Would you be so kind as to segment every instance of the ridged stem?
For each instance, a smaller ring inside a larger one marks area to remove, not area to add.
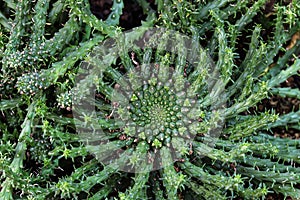
[[[35,106],[37,102],[35,101],[31,103],[31,104],[28,108],[27,114],[22,125],[22,130],[19,136],[17,145],[16,146],[15,151],[15,155],[10,167],[13,173],[17,176],[21,171],[23,167],[23,161],[25,157],[25,152],[27,148],[27,138],[29,138],[32,130],[33,122],[35,115]],[[13,187],[14,183],[13,177],[6,177],[5,181],[1,184],[2,190],[1,188],[0,195],[0,199],[8,200],[13,199],[12,192]]]

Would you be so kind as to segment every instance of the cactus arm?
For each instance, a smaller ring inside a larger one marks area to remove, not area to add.
[[[92,195],[89,196],[92,196],[87,198],[90,200],[94,200],[105,199],[113,190],[118,180],[119,179],[123,177],[123,175],[119,176],[119,175],[115,176],[112,176],[104,185],[98,192]]]
[[[3,64],[1,70],[3,74],[3,77],[11,77],[9,76],[12,71],[14,72],[18,70],[21,70],[19,65],[20,61],[20,54],[19,50],[20,46],[22,43],[22,39],[26,34],[26,26],[29,22],[28,21],[28,13],[30,13],[31,6],[30,2],[29,4],[26,0],[20,0],[16,5],[16,9],[15,18],[13,24],[13,28],[9,38],[9,41],[6,47],[4,54]],[[4,82],[6,82],[5,79]]]
[[[224,20],[223,21],[228,19],[229,17],[230,16],[235,17],[237,13],[237,11],[243,9],[243,8],[247,8],[249,1],[245,0],[246,1],[239,1],[232,5],[227,6],[224,10],[219,10],[220,13],[219,14],[220,19]],[[201,27],[199,31],[199,34],[202,35],[206,30],[210,29],[214,26],[214,22],[212,21],[207,21],[209,22],[204,22]],[[234,33],[233,38],[235,37],[234,35],[238,34],[234,27]]]
[[[31,35],[30,40],[28,45],[22,52],[21,56],[23,57],[22,62],[18,64],[20,65],[24,65],[25,64],[30,67],[28,70],[33,67],[34,64],[35,69],[38,69],[39,65],[37,63],[47,56],[47,52],[44,48],[44,42],[45,28],[47,15],[47,11],[49,7],[49,0],[38,0],[34,8],[33,24],[31,28],[31,32],[36,33]]]
[[[49,53],[50,56],[54,56],[57,53],[62,51],[64,47],[68,44],[74,39],[74,35],[80,30],[79,21],[73,16],[71,16],[65,24],[59,31],[55,33],[53,37],[45,41],[45,48]]]
[[[103,39],[103,36],[98,36],[89,41],[82,43],[79,48],[76,48],[77,51],[75,51],[66,56],[63,60],[52,64],[52,67],[48,69],[44,69],[39,72],[24,74],[18,78],[17,85],[18,90],[23,94],[36,94],[39,90],[43,90],[48,88],[51,84],[55,84],[58,79],[65,74],[67,70],[72,68],[76,62],[88,53],[97,43]]]
[[[279,173],[279,172],[268,171],[268,173],[265,172],[267,171],[260,171],[250,167],[239,167],[238,165],[237,169],[237,173],[242,173],[240,174],[246,175],[250,174],[256,179],[257,179],[262,182],[270,182],[275,183],[286,184],[284,183],[296,184],[300,182],[300,173],[296,174],[292,172]]]
[[[239,31],[243,30],[246,25],[248,24],[261,8],[263,6],[266,4],[267,0],[257,0],[259,1],[255,1],[253,5],[248,10],[247,8],[247,12],[237,21],[235,26],[236,26],[238,31]]]
[[[286,67],[289,60],[295,53],[296,55],[298,50],[299,51],[300,44],[300,40],[297,40],[296,43],[291,49],[287,50],[283,56],[279,58],[275,65],[276,66],[270,67],[272,66],[268,66],[268,68],[266,68],[267,73],[269,74],[266,74],[270,76],[274,76],[279,73],[284,67]]]
[[[145,172],[147,173],[137,173],[134,179],[134,186],[128,190],[126,192],[126,196],[124,196],[121,194],[119,194],[121,200],[130,200],[141,199],[145,199],[147,198],[146,191],[147,187],[146,183],[148,180],[149,176],[149,172]]]
[[[148,144],[145,142],[141,143],[139,143],[137,147],[135,152],[133,152],[132,157],[129,161],[133,166],[134,167],[138,170],[133,179],[134,179],[134,185],[123,194],[119,194],[119,196],[123,196],[119,199],[130,200],[141,199],[145,199],[147,198],[146,189],[147,191],[147,186],[146,184],[149,178],[149,174],[151,170],[151,166],[147,164],[147,151],[149,148]]]
[[[265,158],[267,159],[260,158],[253,156],[248,155],[247,157],[242,160],[238,160],[242,163],[248,165],[246,166],[251,166],[254,168],[259,169],[262,171],[271,170],[275,172],[284,173],[289,173],[298,174],[300,173],[300,169],[290,165],[281,164],[277,162],[271,161],[272,160]]]
[[[267,125],[270,124],[277,120],[278,116],[275,114],[262,113],[261,115],[256,116],[249,118],[249,119],[242,122],[238,122],[238,123],[231,127],[229,127],[223,131],[226,134],[230,134],[230,139],[239,139],[252,135],[256,132],[265,128],[269,126]]]
[[[53,4],[53,8],[50,11],[48,17],[49,22],[53,24],[54,23],[60,18],[66,6],[66,0],[58,0]]]
[[[248,98],[241,102],[237,102],[232,105],[225,110],[225,116],[229,117],[235,115],[236,113],[240,113],[246,110],[251,107],[255,106],[258,102],[265,98],[267,98],[269,87],[269,81],[268,83],[264,82],[261,82],[257,84],[253,87],[252,93]]]
[[[285,98],[288,97],[300,99],[300,90],[297,88],[293,88],[287,87],[285,88],[272,88],[270,92],[275,95],[278,95]]]
[[[219,49],[218,54],[218,58],[219,58],[216,64],[216,68],[220,71],[220,75],[222,78],[222,85],[218,86],[221,87],[225,87],[225,85],[231,80],[232,70],[234,66],[235,68],[234,60],[234,56],[233,49],[229,47],[228,47],[226,35],[223,24],[219,22],[220,23],[217,23],[216,33],[218,38]],[[217,18],[216,21],[218,22]]]
[[[204,19],[208,16],[210,11],[213,10],[215,10],[225,5],[226,4],[231,2],[233,0],[215,0],[211,2],[210,2],[204,6],[199,9],[199,13],[197,17],[198,20]],[[202,6],[201,3],[200,5]]]
[[[7,30],[11,30],[11,25],[8,23],[8,19],[3,15],[1,11],[0,12],[0,24]]]
[[[254,64],[258,61],[262,61],[264,55],[266,51],[266,47],[263,43],[259,44],[259,36],[261,29],[262,28],[256,27],[253,32],[249,49],[248,50],[246,56],[244,60],[241,64],[240,67],[241,67],[243,71],[242,72],[239,76],[237,80],[235,80],[233,85],[229,87],[227,95],[227,97],[231,97],[234,94],[240,89],[238,88],[244,88],[245,86],[245,90],[240,92],[244,95],[250,92],[246,90],[248,88],[243,84],[245,84],[245,80],[249,79],[247,78],[249,77],[253,78],[253,75],[256,69],[256,64]]]
[[[286,8],[278,6],[280,7],[276,7],[276,11],[277,15],[275,26],[274,38],[271,42],[270,40],[267,51],[265,65],[261,65],[260,68],[263,70],[267,67],[273,63],[273,59],[274,55],[278,54],[279,50],[283,48],[282,44],[285,44],[291,37],[295,32],[299,31],[299,24],[297,24],[291,28],[291,30],[287,32],[284,29],[283,23],[282,23],[284,16],[285,11],[283,10]],[[283,67],[285,66],[280,66]]]
[[[121,15],[122,15],[122,10],[124,7],[124,5],[123,0],[113,0],[113,4],[111,10],[111,12],[108,17],[108,18],[104,21],[108,24],[112,26],[117,25],[119,24],[119,20]]]
[[[97,19],[97,17],[92,14],[89,8],[89,3],[85,0],[76,1],[74,2],[73,0],[69,0],[69,5],[71,9],[71,12],[74,14],[84,22],[93,28],[99,31],[103,34],[108,35],[112,37],[116,35],[119,30],[116,27],[112,26],[104,21]]]
[[[16,3],[14,1],[10,0],[4,0],[4,1],[7,5],[7,7],[12,8],[10,9],[16,10]]]
[[[34,11],[35,9],[35,14],[33,18],[34,23],[32,27],[32,32],[36,34],[32,34],[31,39],[31,43],[29,44],[30,48],[36,48],[39,46],[40,46],[44,39],[46,21],[48,8],[49,8],[49,1],[51,0],[38,0],[36,5],[35,6]],[[36,52],[32,51],[34,52],[32,53],[38,53]]]
[[[187,187],[189,188],[198,195],[197,199],[214,199],[225,200],[227,199],[222,192],[217,189],[217,188],[209,186],[209,185],[206,187],[200,185],[196,182],[194,181],[190,181],[186,183]]]
[[[299,199],[300,197],[300,189],[295,188],[288,185],[275,184],[273,187],[274,190],[278,193],[284,194],[285,198],[289,196],[290,197],[294,197],[292,198]]]
[[[168,199],[179,199],[178,195],[178,191],[182,188],[183,188],[186,181],[186,175],[185,175],[182,173],[177,173],[175,170],[173,165],[168,165],[170,166],[165,166],[162,171],[164,173],[162,174],[163,182],[164,186],[166,187],[166,191]],[[171,161],[171,154],[165,149],[163,149],[161,150],[162,162],[166,162]]]
[[[91,175],[86,175],[89,171],[94,170],[97,163],[97,161],[95,160],[83,166],[78,168],[69,176],[65,178],[61,178],[55,185],[51,185],[47,190],[47,191],[37,196],[42,199],[49,195],[54,193],[56,197],[58,194],[62,198],[75,196],[82,191],[88,192],[95,184],[104,182],[109,179],[112,175],[116,173],[120,166],[124,165],[127,159],[126,151],[118,160],[109,165],[105,166],[103,170],[98,170]],[[76,184],[74,180],[79,180]]]
[[[296,147],[300,145],[300,140],[293,140],[286,138],[281,138],[275,137],[271,135],[266,134],[262,132],[259,135],[255,136],[252,137],[253,142],[257,143],[258,142],[262,143],[263,142],[269,142],[274,145],[280,147],[285,147],[292,146],[296,148]]]
[[[277,75],[271,78],[268,83],[268,87],[272,88],[272,87],[276,86],[281,83],[288,79],[290,76],[298,74],[298,70],[300,69],[300,59],[297,59],[292,65],[285,70],[283,70]]]
[[[1,100],[0,103],[0,109],[1,111],[14,108],[19,106],[23,104],[22,99],[20,98],[16,99],[6,100]]]
[[[297,112],[290,112],[290,113],[279,116],[279,117],[274,123],[270,123],[268,126],[268,128],[281,127],[286,127],[288,125],[294,124],[296,125],[300,123],[299,121],[300,117],[300,111],[295,111]]]
[[[28,108],[27,114],[22,125],[22,130],[19,136],[18,142],[15,149],[15,155],[13,160],[10,165],[12,172],[17,174],[20,173],[23,167],[23,161],[25,157],[25,152],[27,148],[26,139],[31,136],[30,135],[32,132],[33,121],[35,116],[35,106],[37,102],[35,101],[31,103],[31,104]],[[14,198],[12,198],[13,181],[11,178],[7,177],[3,183],[1,185],[2,188],[0,192],[0,199],[5,199],[9,200]]]

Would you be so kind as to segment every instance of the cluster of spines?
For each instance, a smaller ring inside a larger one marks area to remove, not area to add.
[[[58,105],[60,108],[70,110],[72,105],[72,100],[73,96],[71,91],[67,91],[67,92],[62,93],[57,96],[57,101]]]
[[[33,95],[44,89],[45,89],[49,86],[49,82],[47,82],[47,79],[43,77],[37,72],[31,72],[33,73],[24,74],[20,77],[18,79],[16,86],[21,94],[24,94]]]

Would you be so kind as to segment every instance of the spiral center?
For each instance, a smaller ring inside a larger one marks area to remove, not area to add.
[[[181,120],[182,116],[181,112],[180,105],[178,105],[176,96],[173,91],[166,87],[162,87],[158,85],[145,85],[131,95],[129,110],[130,116],[134,124],[130,130],[135,130],[135,135],[139,138],[146,140],[150,143],[157,148],[163,146],[161,145],[165,143],[167,146],[170,141],[172,136],[178,136],[179,132],[184,126]]]

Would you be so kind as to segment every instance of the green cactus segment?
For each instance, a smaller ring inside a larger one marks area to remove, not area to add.
[[[35,22],[32,28],[32,32],[34,33],[31,38],[31,44],[29,44],[29,47],[33,54],[34,55],[41,50],[37,49],[44,41],[46,39],[44,38],[45,32],[46,21],[47,15],[47,11],[49,7],[49,4],[50,0],[39,0],[35,6],[34,11],[35,9],[35,16],[33,17],[33,21]]]
[[[275,138],[261,133],[260,136],[254,136],[253,139],[254,142],[259,142],[263,143],[263,142],[267,143],[271,143],[272,145],[276,146],[277,150],[277,153],[272,156],[273,157],[279,160],[286,161],[284,162],[300,163],[299,150],[299,140],[292,140],[280,138]]]
[[[204,187],[215,190],[215,192],[219,192],[223,191],[224,192],[229,190],[234,191],[243,197],[247,199],[249,197],[254,197],[258,198],[263,197],[267,194],[268,191],[266,187],[260,187],[256,189],[249,188],[245,188],[245,184],[243,179],[241,175],[239,174],[232,176],[225,176],[227,175],[221,173],[217,174],[211,174],[208,172],[204,171],[202,167],[200,167],[196,166],[189,162],[184,162],[186,163],[181,164],[182,167],[188,175],[189,175],[196,178],[201,181],[204,185]],[[214,191],[209,191],[212,192]]]
[[[188,188],[189,188],[198,196],[194,199],[200,199],[202,198],[207,199],[212,199],[225,200],[228,198],[224,195],[223,191],[219,190],[216,187],[208,185],[204,186],[200,185],[196,182],[194,181],[188,181],[186,184]]]
[[[3,66],[1,69],[4,78],[10,75],[11,72],[14,72],[18,70],[21,70],[23,66],[19,66],[20,61],[21,57],[20,54],[20,49],[22,42],[22,38],[25,37],[26,33],[26,26],[28,22],[29,24],[29,19],[28,14],[30,13],[31,5],[31,4],[24,0],[18,1],[18,2],[16,6],[16,10],[14,22],[14,27],[10,36],[9,41],[6,47],[6,49],[4,53],[5,56],[3,60]]]
[[[232,69],[235,65],[233,60],[234,58],[233,48],[228,47],[226,35],[224,28],[222,23],[217,23],[218,28],[217,26],[216,32],[218,36],[219,50],[219,54],[218,52],[219,59],[216,65],[216,66],[219,70],[222,78],[223,78],[223,82],[224,86],[229,82],[231,76],[232,70]]]
[[[59,18],[61,18],[66,5],[66,0],[57,0],[53,5],[53,6],[48,15],[49,19],[50,24],[51,23],[55,23]]]
[[[124,152],[119,159],[109,165],[105,166],[102,170],[97,167],[97,160],[93,160],[86,164],[81,167],[77,168],[71,175],[65,178],[61,178],[55,185],[51,185],[47,190],[37,196],[39,200],[40,199],[45,199],[47,195],[54,194],[63,198],[69,198],[77,196],[81,191],[90,191],[93,186],[97,184],[101,184],[106,181],[107,181],[115,174],[116,174],[118,169],[126,163],[128,154],[130,152]],[[102,190],[103,193],[108,191]],[[92,174],[87,176],[86,174]],[[74,184],[74,180],[77,182]],[[100,193],[96,195],[101,195]]]
[[[295,185],[300,182],[300,175],[292,172],[281,173],[274,171],[269,171],[267,175],[266,172],[261,170],[259,171],[254,168],[248,167],[237,167],[237,172],[244,175],[252,174],[255,178],[256,179],[266,183],[269,181],[270,181],[269,185],[275,183],[279,183],[281,184],[288,183],[292,185]]]
[[[296,88],[272,88],[272,90],[270,92],[273,94],[278,95],[285,98],[286,97],[288,97],[300,99],[300,89]]]
[[[132,165],[136,167],[138,174],[137,172],[134,178],[133,177],[134,183],[134,185],[124,193],[120,193],[119,196],[121,200],[129,200],[142,199],[146,199],[147,197],[147,187],[146,183],[147,183],[149,178],[149,174],[152,169],[151,165],[149,165],[146,158],[147,158],[146,154],[149,148],[147,143],[145,142],[140,142],[137,146],[135,151],[133,153],[129,161]]]
[[[25,74],[19,77],[16,85],[18,89],[21,94],[32,95],[36,94],[39,91],[46,89],[51,85],[55,84],[58,79],[65,74],[67,70],[73,68],[74,64],[80,59],[87,55],[92,48],[99,42],[104,38],[102,36],[98,36],[79,45],[81,46],[75,49],[78,51],[75,51],[66,56],[63,60],[52,64],[52,67],[48,69],[44,69],[38,72],[34,72]],[[71,95],[67,95],[67,96],[59,98],[59,106],[63,107],[67,107],[71,105]]]
[[[176,172],[173,165],[169,165],[163,168],[161,177],[162,176],[163,179],[163,183],[166,189],[167,197],[167,199],[179,199],[178,196],[178,190],[183,188],[186,181],[186,175],[179,173]],[[166,162],[162,164],[164,165],[165,164],[166,165],[172,161],[172,157],[169,151],[165,148],[164,147],[161,151],[162,162]]]
[[[216,142],[217,149],[213,148],[208,145],[198,142],[193,142],[194,151],[197,155],[201,156],[205,156],[208,157],[213,160],[218,160],[226,163],[231,162],[235,162],[238,160],[242,160],[246,159],[246,155],[251,154],[262,154],[262,152],[267,155],[268,155],[272,156],[277,154],[278,153],[278,149],[274,146],[271,144],[261,143],[255,144],[248,142],[234,144],[232,144],[221,140]],[[225,150],[220,150],[220,149],[224,149]]]
[[[114,0],[113,2],[113,6],[112,6],[110,15],[108,17],[105,21],[107,24],[114,26],[112,25],[118,25],[119,23],[120,16],[122,15],[122,10],[124,7],[124,5],[123,0]]]
[[[251,156],[248,156],[241,162],[248,166],[252,166],[253,168],[260,169],[260,171],[265,171],[271,169],[272,169],[273,172],[282,173],[291,173],[291,176],[296,176],[294,175],[299,174],[300,170],[299,168],[296,168],[290,165],[280,164],[276,162],[273,162],[269,159],[264,159]]]
[[[267,0],[259,0],[255,2],[247,11],[236,23],[237,30],[240,31],[250,22],[251,22],[253,17],[259,12],[262,6],[266,4]]]
[[[263,133],[258,136],[254,136],[253,139],[254,142],[269,142],[281,148],[285,148],[290,147],[297,148],[298,145],[299,147],[300,141],[300,140],[291,140],[287,138],[280,138],[274,137]]]
[[[0,110],[4,111],[2,110],[12,109],[19,106],[23,104],[22,100],[20,99],[15,99],[11,100],[1,100],[0,103]]]
[[[7,31],[11,30],[11,26],[8,22],[8,20],[2,13],[1,11],[0,13],[0,25],[4,27]]]
[[[238,175],[237,175],[234,177],[227,177],[221,174],[212,175],[207,172],[204,171],[202,167],[198,167],[193,164],[189,162],[184,162],[186,163],[181,164],[186,173],[202,181],[203,183],[208,184],[212,184],[216,186],[217,188],[232,189],[238,189],[243,183],[242,178]]]
[[[225,114],[225,115],[229,117],[235,115],[236,113],[240,113],[248,109],[249,108],[254,106],[259,102],[268,96],[269,85],[270,85],[268,81],[267,83],[263,81],[258,83],[254,86],[254,87],[251,94],[248,97],[248,98],[243,101],[234,103],[234,104],[226,109]]]
[[[273,186],[273,188],[277,193],[281,193],[286,197],[290,196],[291,197],[296,198],[294,199],[299,199],[300,197],[300,189],[294,188],[296,187],[292,187],[288,185],[286,185],[277,184]]]
[[[79,18],[85,23],[91,27],[97,30],[106,35],[108,35],[112,36],[116,34],[117,34],[117,28],[113,26],[112,26],[104,21],[97,19],[97,17],[93,15],[89,8],[89,4],[86,0],[82,0],[73,2],[72,0],[68,0],[70,1],[69,4],[72,13]],[[119,4],[121,5],[122,0],[121,0]],[[119,0],[116,0],[116,4],[118,1]]]
[[[299,120],[300,116],[300,111],[296,111],[298,112],[291,112],[287,114],[279,116],[279,117],[275,122],[268,125],[268,128],[279,127],[286,127],[288,125],[295,125],[296,128],[297,126],[299,131],[300,129],[300,124]]]
[[[27,145],[28,139],[29,138],[32,131],[33,122],[35,115],[35,107],[37,102],[33,102],[28,108],[28,113],[22,125],[22,130],[19,136],[17,145],[16,146],[15,151],[15,155],[10,165],[10,168],[15,175],[18,176],[23,167],[23,161],[25,157],[25,152],[27,148],[28,143]],[[11,177],[6,177],[5,181],[1,184],[2,190],[1,188],[0,194],[0,198],[3,199],[9,199],[7,200],[13,199],[12,196],[12,191],[14,183],[13,179],[9,178]]]
[[[239,75],[238,79],[234,81],[233,85],[229,87],[228,93],[228,97],[229,97],[238,92],[239,88],[244,88],[241,92],[241,97],[239,97],[240,100],[244,100],[247,94],[251,93],[254,73],[256,70],[256,68],[254,64],[253,66],[253,62],[258,62],[256,61],[262,62],[264,58],[263,56],[266,52],[266,48],[265,44],[261,43],[260,45],[259,35],[261,31],[261,27],[255,27],[251,39],[251,45],[250,45],[245,58],[240,67],[242,68],[243,72]]]
[[[273,87],[278,85],[286,80],[290,77],[294,75],[299,74],[300,66],[300,59],[297,59],[292,65],[285,70],[283,70],[277,75],[271,78],[268,83],[268,87],[272,88]]]
[[[240,1],[236,2],[234,7],[230,5],[223,9],[208,10],[210,11],[204,10],[206,11],[204,12],[211,13],[211,11],[218,11],[218,15],[222,22],[223,21],[228,20],[228,18],[234,16],[234,18],[237,14],[237,10],[241,10],[245,8],[248,8],[249,2],[249,1],[244,0],[246,1]],[[214,26],[214,22],[212,21],[204,21],[199,31],[200,35],[204,33],[206,29],[210,29]],[[233,43],[234,45],[237,34],[238,31],[234,28],[232,33],[233,33],[231,42]],[[204,7],[200,8],[199,14],[202,16],[203,14],[201,13],[204,13],[202,9],[205,9],[206,6],[208,6],[208,4]],[[218,6],[218,1],[215,1],[216,6]],[[206,15],[205,17],[207,17]],[[236,9],[237,8],[239,9]]]
[[[63,28],[59,29],[58,32],[55,33],[53,37],[45,41],[45,48],[49,53],[50,56],[54,56],[55,54],[60,52],[63,51],[64,47],[65,47],[75,38],[76,34],[80,29],[80,24],[76,17],[71,16],[65,24]]]
[[[225,5],[225,4],[230,2],[233,0],[216,0],[214,1],[213,1],[209,3],[204,6],[202,5],[204,4],[200,4],[200,11],[202,12],[199,12],[197,17],[199,18],[197,19],[203,19],[207,18],[208,15],[211,10],[216,10],[221,7]]]
[[[33,33],[36,33],[31,35],[29,45],[25,47],[23,51],[22,51],[17,55],[11,55],[9,56],[13,56],[14,60],[9,61],[10,59],[8,58],[8,62],[7,64],[14,68],[24,67],[24,65],[32,67],[35,64],[46,58],[48,53],[44,43],[45,39],[44,37],[45,33],[45,28],[47,15],[47,11],[49,6],[49,0],[42,0],[38,1],[34,8],[35,11],[33,19],[32,19],[34,23],[32,27],[31,28]],[[23,22],[23,26],[28,23]],[[24,21],[24,19],[20,20],[19,18],[20,22]],[[35,65],[35,68],[37,68],[37,65]],[[24,15],[26,15],[25,12]]]
[[[279,117],[275,114],[263,113],[262,114],[255,117],[252,117],[243,121],[240,121],[235,124],[232,126],[225,129],[224,132],[225,134],[229,134],[231,136],[228,138],[233,139],[240,139],[242,136],[243,138],[254,134],[258,132],[259,130],[266,129],[267,126],[268,128],[268,124],[275,122],[278,118]]]

